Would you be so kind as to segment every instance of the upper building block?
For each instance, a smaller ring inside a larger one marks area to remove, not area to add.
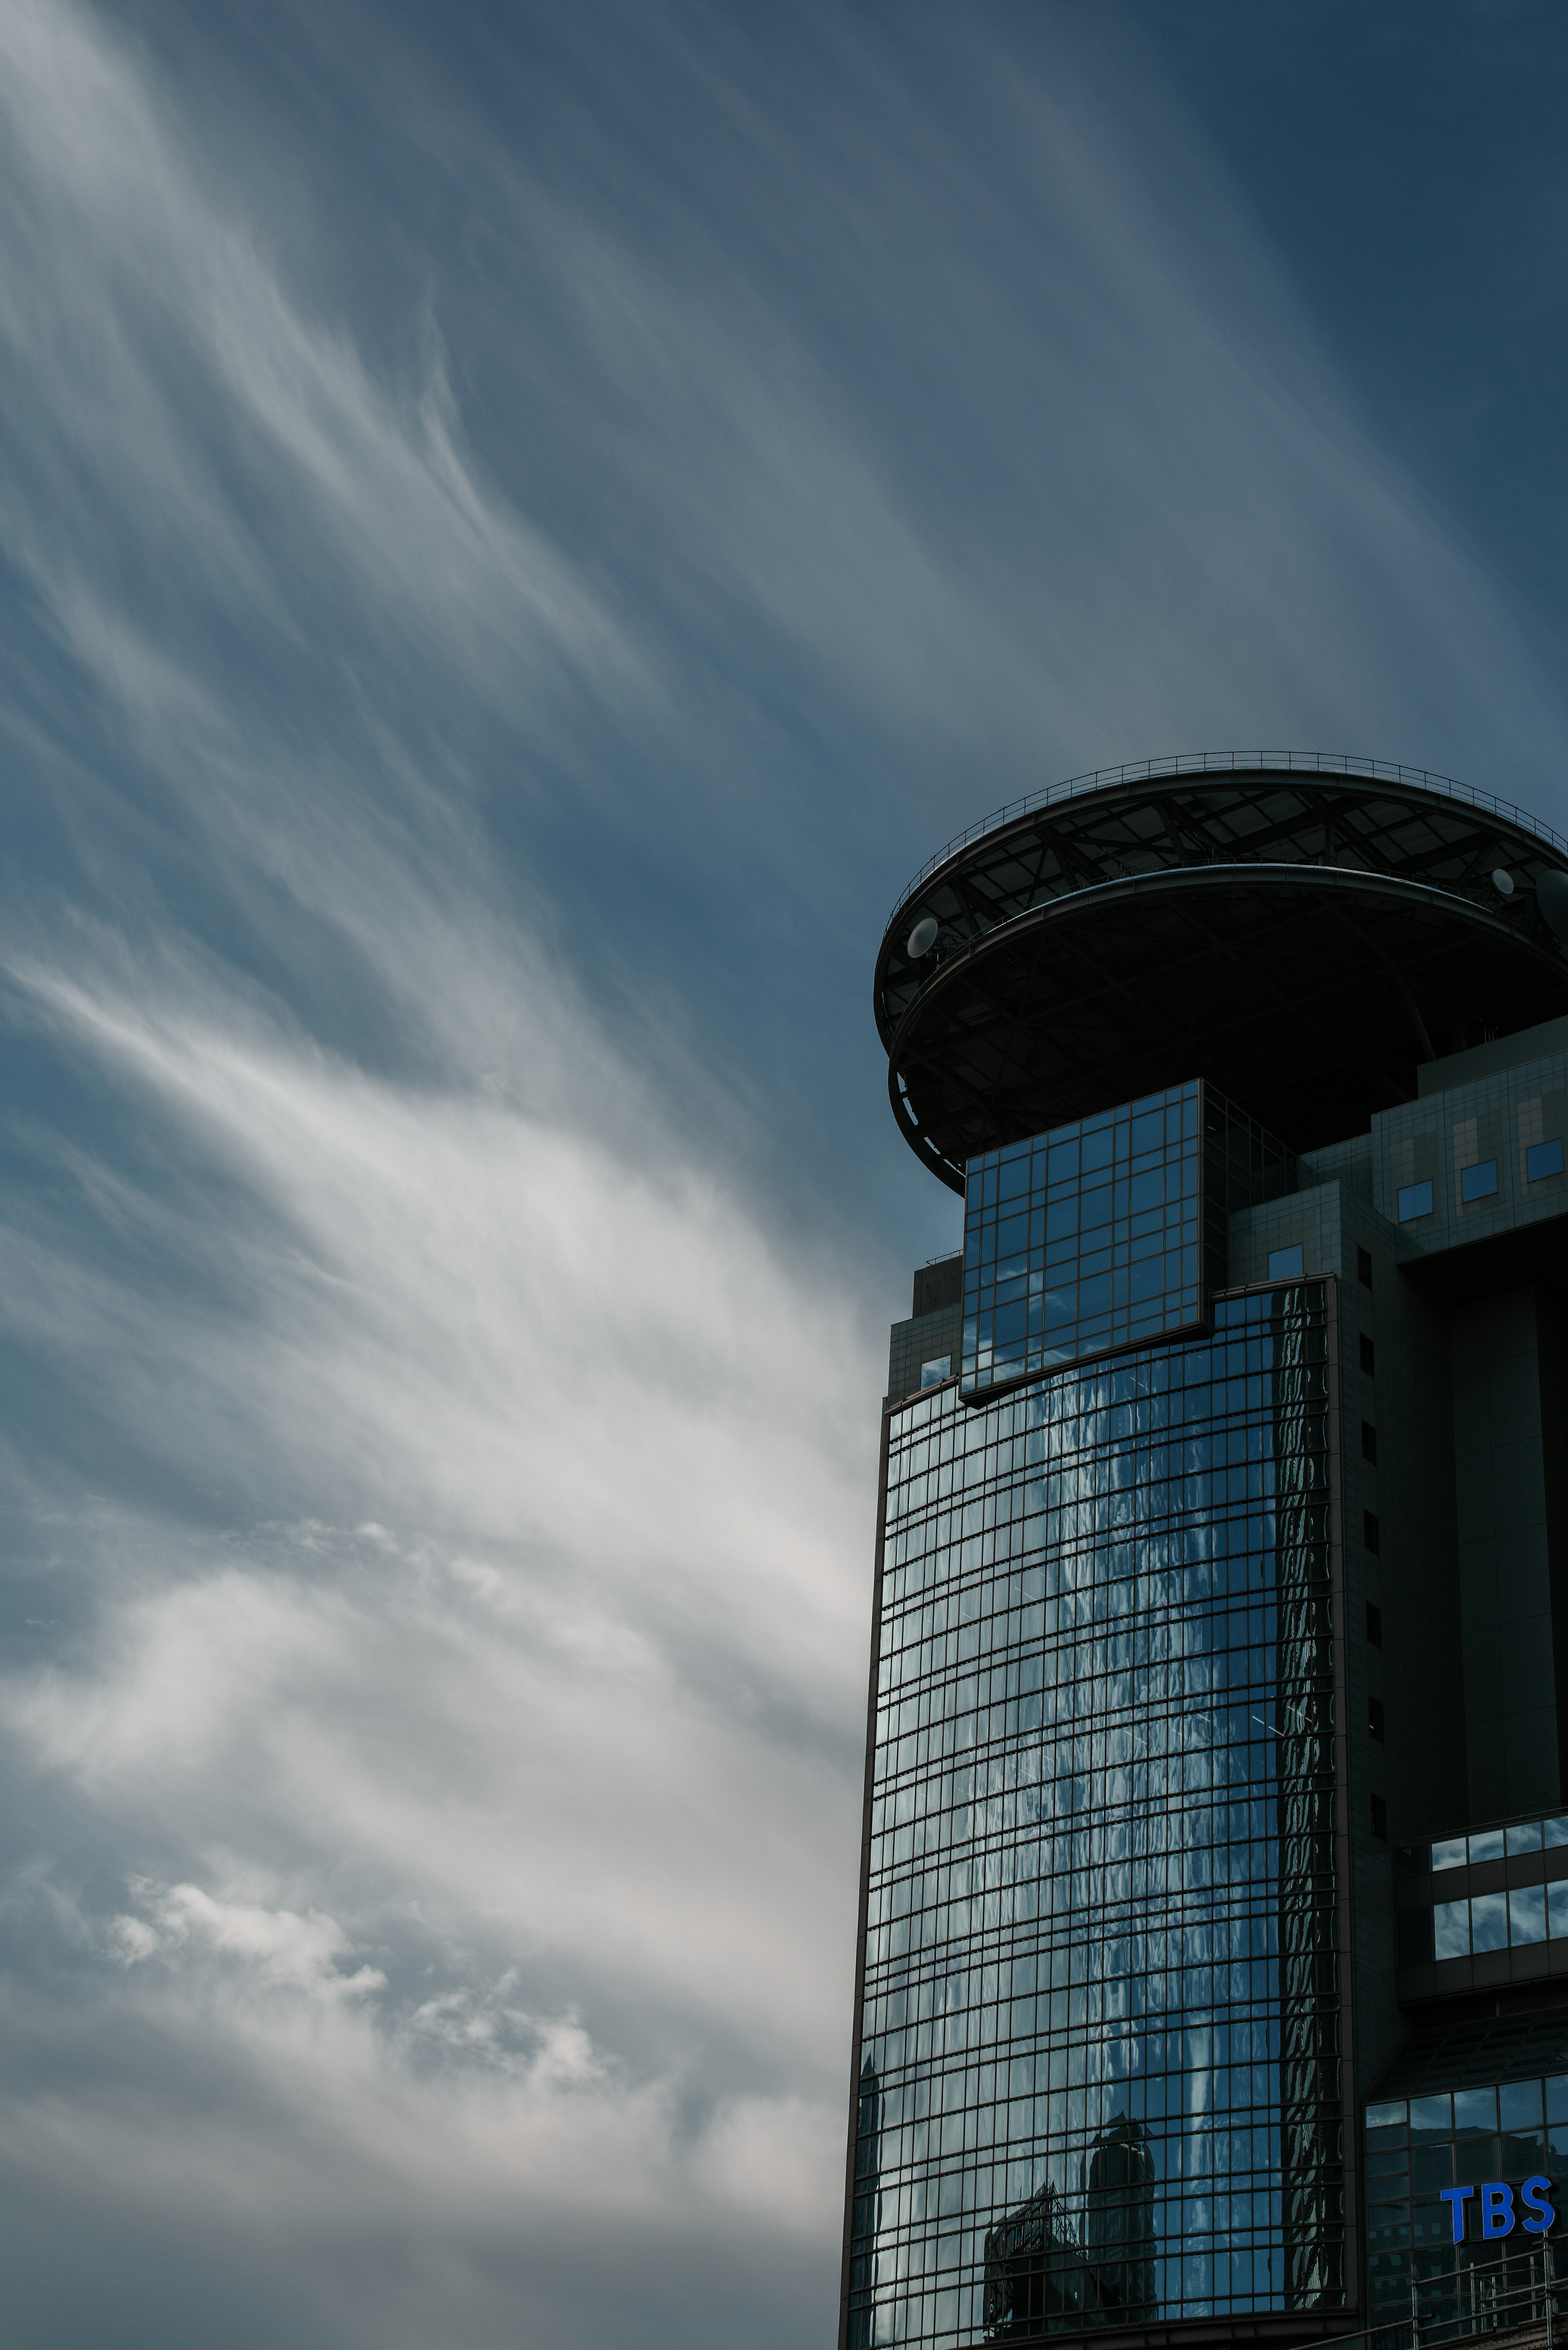
[[[957,1191],[968,1160],[1199,1074],[1302,1152],[1365,1130],[1371,1114],[1415,1097],[1419,1064],[1568,1014],[1568,962],[1537,898],[1537,882],[1568,866],[1568,845],[1511,806],[1417,770],[1318,756],[1231,754],[1118,769],[1059,786],[950,846],[903,895],[887,929],[876,969],[875,1003],[899,1128],[923,1162]]]

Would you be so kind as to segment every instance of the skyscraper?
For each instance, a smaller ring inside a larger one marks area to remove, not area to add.
[[[846,2350],[1115,2334],[1127,2342],[1312,2342],[1391,2318],[1451,2314],[1551,2234],[1554,2168],[1568,2200],[1568,843],[1502,803],[1417,771],[1352,761],[1257,755],[1118,770],[1073,782],[977,827],[931,861],[894,909],[875,973],[893,1111],[912,1149],[963,1201],[961,1250],[916,1274],[913,1315],[893,1329],[883,1428],[841,2336]]]

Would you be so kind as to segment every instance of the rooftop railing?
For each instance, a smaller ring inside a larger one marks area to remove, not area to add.
[[[1519,807],[1477,787],[1418,767],[1342,754],[1257,751],[1247,753],[1192,754],[1125,764],[1065,779],[1006,804],[952,837],[920,869],[897,900],[889,918],[889,927],[942,864],[971,842],[1038,808],[1117,783],[1138,782],[1182,775],[1258,770],[1342,775],[1414,785],[1491,813],[1531,834],[1568,860],[1568,840]]]
[[[1358,2334],[1317,2338],[1312,2350],[1354,2350],[1355,2345],[1366,2345],[1368,2350],[1436,2350],[1480,2336],[1514,2336],[1523,2350],[1539,2342],[1542,2350],[1555,2350],[1563,2340],[1568,2282],[1559,2272],[1555,2246],[1544,2246],[1461,2268],[1446,2275],[1411,2282],[1409,2316],[1370,2326]]]

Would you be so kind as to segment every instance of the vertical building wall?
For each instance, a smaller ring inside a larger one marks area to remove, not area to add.
[[[957,1371],[962,1337],[963,1261],[960,1252],[919,1268],[914,1275],[912,1316],[891,1326],[887,1402],[896,1402]]]
[[[878,1626],[846,2343],[954,2345],[1037,2331],[1334,2309],[1345,2301],[1341,2168],[1326,1296],[1318,1284],[1221,1302],[1212,1339],[1139,1348],[967,1409],[950,1387],[889,1412]]]
[[[1563,1415],[1560,1320],[1555,1304],[1533,1288],[1518,1288],[1454,1307],[1450,1324],[1470,1818],[1483,1820],[1553,1807],[1562,1796],[1560,1654],[1568,1623],[1563,1599],[1565,1530],[1562,1519]]]

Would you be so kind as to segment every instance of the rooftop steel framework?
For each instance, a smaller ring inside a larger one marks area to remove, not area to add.
[[[1507,805],[1415,769],[1259,753],[1118,769],[1054,789],[963,837],[911,885],[894,911],[877,961],[874,993],[896,1118],[916,1155],[955,1190],[971,1155],[1190,1076],[1205,1076],[1300,1150],[1363,1131],[1372,1111],[1414,1096],[1417,1062],[1568,1012],[1568,956],[1535,904],[1535,885],[1544,869],[1568,868],[1568,844]],[[913,957],[909,938],[927,915],[938,924],[935,946]]]

